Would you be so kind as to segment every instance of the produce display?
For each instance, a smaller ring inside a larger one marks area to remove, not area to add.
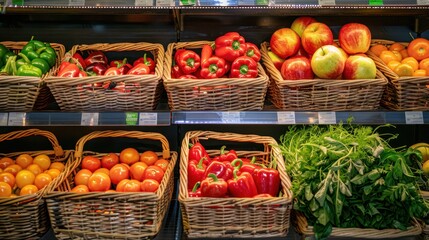
[[[125,148],[119,154],[113,153],[106,154],[101,157],[87,155],[83,158],[79,170],[74,177],[74,181],[75,185],[71,191],[79,193],[86,192],[156,192],[158,189],[168,165],[169,161],[164,159],[160,159],[156,153],[150,150],[140,153],[135,148]]]
[[[375,79],[377,70],[374,61],[365,54],[370,49],[371,37],[371,33],[369,29],[366,25],[358,23],[348,23],[342,26],[338,35],[338,42],[334,42],[334,35],[329,26],[311,17],[299,17],[293,21],[290,27],[281,28],[277,30],[271,35],[269,57],[280,72],[284,80],[289,80],[312,79],[316,78],[325,79]]]
[[[0,66],[2,66],[1,72],[8,75],[19,76],[27,76],[42,77],[43,74],[45,74],[55,65],[57,56],[55,51],[49,43],[33,39],[33,36],[30,41],[16,54],[8,49],[4,45],[0,45]]]
[[[0,197],[15,197],[30,194],[34,194],[49,184],[64,170],[65,166],[62,162],[52,162],[48,155],[40,154],[34,157],[28,154],[21,154],[14,159],[7,157],[0,158]]]
[[[171,74],[172,78],[187,79],[208,79],[228,77],[231,78],[254,78],[258,76],[258,63],[261,57],[259,49],[254,43],[246,42],[243,36],[236,32],[229,32],[217,38],[212,45],[206,44],[201,48],[201,55],[191,49],[177,49],[174,55],[174,59]]]
[[[418,151],[411,148],[404,150],[394,149],[388,145],[388,140],[397,136],[392,135],[386,140],[371,127],[340,124],[329,126],[312,125],[300,128],[296,126],[290,128],[281,138],[280,146],[285,157],[287,169],[292,179],[292,188],[296,202],[295,209],[303,213],[313,228],[316,238],[321,239],[327,238],[334,228],[361,228],[384,229],[398,229],[405,230],[411,226],[414,218],[420,219],[428,214],[429,210],[420,193],[419,188],[422,171],[414,166],[422,161],[422,154]]]
[[[188,192],[189,197],[213,197],[217,198],[222,197],[252,198],[261,197],[274,197],[278,195],[280,190],[280,176],[278,171],[272,166],[266,166],[256,163],[256,158],[251,159],[243,158],[239,158],[234,150],[225,151],[225,146],[221,147],[220,154],[212,158],[207,153],[204,147],[201,143],[196,143],[189,148],[188,165]],[[275,164],[275,162],[270,163]]]

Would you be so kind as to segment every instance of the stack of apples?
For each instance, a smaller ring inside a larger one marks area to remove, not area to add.
[[[415,38],[407,46],[399,42],[395,42],[389,45],[385,45],[380,43],[371,46],[370,51],[378,57],[395,73],[400,77],[415,76],[421,77],[424,76],[429,76],[429,40],[422,38]]]
[[[376,66],[373,60],[365,54],[369,49],[371,42],[371,33],[369,29],[366,25],[359,23],[349,23],[342,26],[339,32],[338,39],[339,45],[335,42],[332,30],[325,23],[319,22],[312,17],[306,16],[297,18],[293,21],[290,28],[282,28],[275,31],[272,35],[270,41],[270,50],[268,54],[276,67],[281,73],[284,80],[312,79],[316,77],[322,79],[372,79],[376,78]]]

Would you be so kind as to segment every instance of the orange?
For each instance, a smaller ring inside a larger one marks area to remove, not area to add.
[[[61,162],[53,162],[52,164],[51,162],[50,169],[57,169],[61,171],[63,171],[65,167],[65,165]]]
[[[6,167],[11,165],[15,163],[11,158],[7,157],[4,157],[0,159],[0,167],[1,169],[5,169]]]
[[[44,172],[49,173],[47,174],[51,175],[52,179],[54,179],[59,176],[61,172],[60,171],[59,169],[49,169]]]
[[[10,197],[10,196],[12,193],[12,189],[9,184],[2,182],[0,182],[0,197]]]
[[[38,189],[41,189],[47,185],[52,182],[52,176],[47,173],[41,173],[35,177],[34,184]]]
[[[109,176],[110,174],[110,170],[106,168],[100,168],[96,170],[95,169],[94,173],[99,172],[105,173],[105,174]]]
[[[417,69],[419,70],[414,71],[413,76],[426,76],[427,72],[426,74],[426,70],[422,69]]]
[[[398,60],[397,55],[391,51],[387,50],[384,51],[383,50],[379,56],[382,61],[386,64],[391,61],[394,60],[398,61],[402,61],[400,60],[402,59]]]
[[[12,173],[15,177],[17,173],[21,170],[22,170],[22,167],[16,164],[13,164],[9,166],[4,169],[4,172],[7,172]]]
[[[49,169],[51,162],[50,158],[47,155],[43,154],[39,154],[41,155],[37,155],[33,160],[33,163],[39,165],[40,167],[43,171]]]
[[[403,44],[396,42],[394,43],[389,46],[389,50],[392,51],[398,51],[398,52],[406,48],[405,47]]]
[[[130,166],[135,163],[139,161],[140,157],[140,155],[138,151],[134,148],[126,148],[121,151],[119,156],[119,160],[121,163],[125,163],[129,165]]]
[[[30,164],[32,165],[29,165],[26,169],[32,172],[35,176],[43,172],[39,165],[35,164]]]
[[[370,47],[370,51],[376,55],[376,56],[380,56],[381,52],[384,51],[388,50],[388,48],[384,45],[380,44],[376,44]]]
[[[26,168],[33,163],[33,158],[28,154],[23,154],[19,155],[16,159],[16,164],[20,165],[24,170]]]
[[[419,69],[427,69],[429,66],[429,58],[426,58],[422,60],[419,62]]]
[[[22,189],[24,186],[29,185],[34,183],[35,176],[31,171],[27,170],[24,169],[17,173],[16,178],[16,185],[20,188]]]
[[[411,67],[412,65],[413,71],[416,71],[419,67],[419,63],[415,58],[411,57],[407,57],[403,59],[402,59],[401,63],[406,63],[410,65]]]
[[[154,164],[158,159],[158,155],[154,152],[149,150],[144,152],[140,155],[140,161],[145,163],[149,166]]]
[[[4,182],[10,185],[10,186],[12,189],[15,185],[16,179],[15,181],[15,176],[10,173],[4,172],[2,173],[0,173],[0,182]]]
[[[412,66],[409,66],[411,65],[404,63],[400,63],[394,70],[394,71],[397,75],[401,77],[404,76],[412,76],[414,72]]]
[[[74,181],[76,185],[86,185],[88,184],[88,180],[92,173],[90,170],[86,169],[82,169],[78,171],[74,178]]]
[[[407,49],[403,49],[399,51],[403,59],[404,58],[409,57]]]
[[[74,187],[71,191],[71,192],[80,193],[84,193],[89,192],[89,190],[87,186],[85,185],[78,185]]]
[[[392,71],[400,64],[402,63],[396,60],[392,60],[388,62],[387,65]]]
[[[24,186],[20,191],[20,194],[19,195],[21,196],[29,194],[34,194],[38,192],[36,191],[40,190],[34,185],[32,184]]]
[[[395,57],[396,55],[396,60],[401,61],[403,59],[401,53],[398,51],[396,51],[394,50],[390,52],[394,53]]]

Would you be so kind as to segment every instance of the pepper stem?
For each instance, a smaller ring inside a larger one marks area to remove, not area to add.
[[[226,147],[227,146],[223,145],[220,150],[220,153],[221,155],[226,153],[225,152]]]
[[[206,158],[207,157],[202,157],[199,161],[197,165],[198,170],[199,169],[203,169],[203,162]]]
[[[200,186],[201,184],[201,182],[196,182],[194,186],[193,187],[192,192],[195,193]]]
[[[22,53],[18,53],[18,57],[19,55],[26,63],[30,63],[30,61],[28,57],[24,54]]]
[[[231,163],[231,164],[234,168],[235,169],[240,169],[242,167],[243,163],[243,161],[241,159],[237,158],[238,159],[234,159]],[[236,163],[238,163],[238,166],[236,166]]]
[[[217,182],[218,181],[218,177],[213,173],[209,173],[211,174],[208,174],[208,177],[212,178],[214,182]]]

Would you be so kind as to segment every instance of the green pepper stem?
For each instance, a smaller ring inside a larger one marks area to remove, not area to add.
[[[213,173],[209,173],[211,174],[208,174],[208,177],[212,178],[214,182],[217,182],[218,181],[218,177]]]
[[[220,153],[221,155],[225,153],[226,146],[224,145],[223,145],[220,150]]]
[[[18,53],[18,57],[19,55],[26,63],[30,63],[30,61],[28,57],[24,54],[22,53]]]
[[[203,162],[206,158],[207,157],[202,157],[199,161],[197,165],[198,170],[199,169],[203,169],[203,165],[202,167],[203,163]]]
[[[234,159],[231,163],[231,164],[234,168],[235,169],[240,169],[242,167],[243,163],[243,161],[241,159],[237,158],[238,159]],[[236,166],[236,163],[238,163],[238,166]]]
[[[237,173],[239,170],[240,169],[235,168],[233,172],[233,178],[236,179],[238,178]]]
[[[200,186],[201,184],[202,183],[198,181],[198,183],[197,181],[193,187],[192,192],[195,193]]]

